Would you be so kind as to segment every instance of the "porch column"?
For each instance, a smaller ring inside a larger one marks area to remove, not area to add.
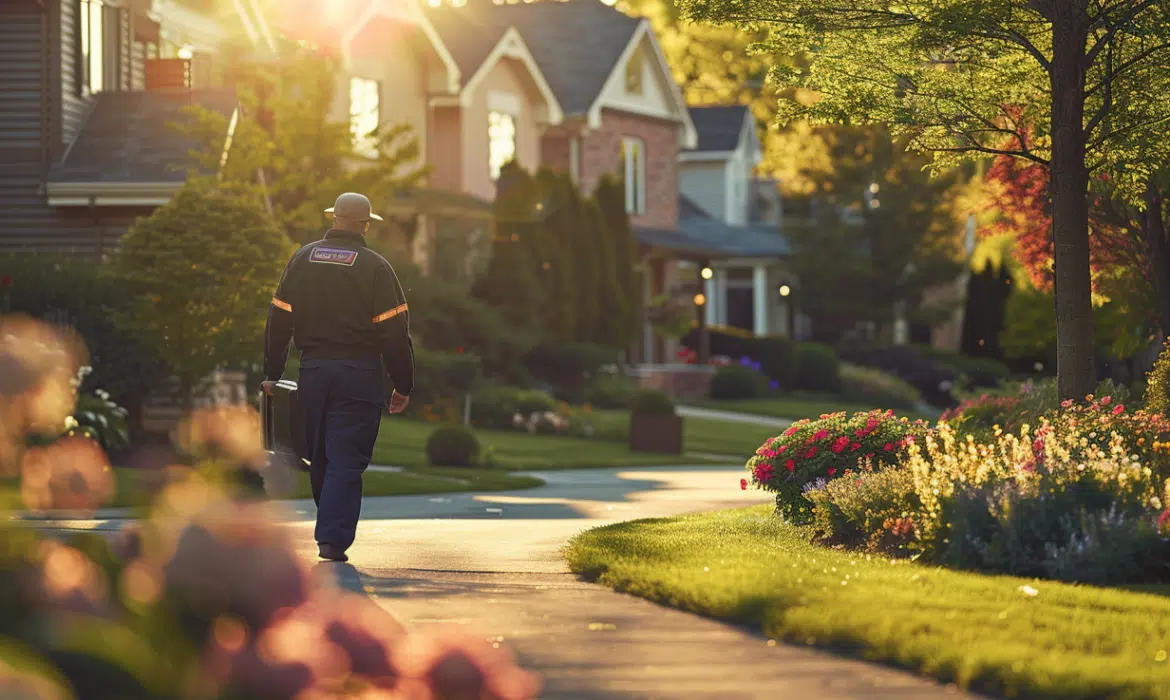
[[[767,266],[758,263],[753,269],[753,308],[754,316],[753,331],[756,336],[763,336],[768,334],[768,312],[769,292]]]
[[[727,325],[727,280],[728,272],[725,267],[714,268],[715,294],[715,302],[712,306],[714,312],[713,323],[717,325]]]

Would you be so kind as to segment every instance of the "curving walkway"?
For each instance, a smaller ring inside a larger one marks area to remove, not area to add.
[[[738,628],[676,611],[580,581],[567,571],[559,553],[563,544],[579,531],[613,522],[770,502],[766,494],[738,489],[742,468],[683,467],[567,471],[536,474],[548,483],[543,487],[519,492],[367,499],[350,565],[321,564],[317,571],[335,575],[344,586],[367,593],[403,622],[411,625],[459,624],[487,637],[501,639],[526,665],[545,676],[547,698],[591,700],[733,698],[823,700],[868,699],[901,700],[972,697],[908,674],[800,647],[770,644],[764,638]],[[311,502],[301,502],[289,514],[290,526],[303,531],[303,556],[313,557]]]

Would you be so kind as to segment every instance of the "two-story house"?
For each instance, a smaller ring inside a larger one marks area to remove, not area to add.
[[[167,200],[186,178],[182,166],[194,144],[171,128],[187,105],[198,104],[231,116],[238,108],[233,92],[218,87],[216,52],[233,31],[243,31],[243,16],[232,13],[219,16],[199,11],[200,0],[6,0],[0,4],[0,163],[0,210],[0,249],[100,253],[124,233],[134,220]]]
[[[802,320],[791,304],[797,283],[783,268],[789,247],[781,234],[782,204],[775,181],[754,177],[762,156],[756,121],[746,105],[693,107],[689,110],[699,138],[696,147],[679,153],[680,173],[681,231],[709,241],[710,261],[699,271],[704,285],[705,323],[735,327],[762,335],[801,336]]]

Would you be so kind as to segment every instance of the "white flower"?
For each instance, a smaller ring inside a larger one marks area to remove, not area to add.
[[[1028,585],[1022,585],[1017,589],[1022,593],[1027,596],[1032,597],[1038,595],[1039,591],[1036,589]]]

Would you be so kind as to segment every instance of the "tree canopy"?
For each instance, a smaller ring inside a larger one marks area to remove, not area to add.
[[[189,182],[166,204],[131,228],[110,260],[108,270],[130,301],[111,310],[116,326],[151,350],[179,379],[184,407],[189,407],[194,390],[216,369],[253,363],[256,348],[262,346],[265,321],[272,293],[295,246],[275,227],[259,199],[247,192],[242,194],[215,187],[206,180],[198,179]]]
[[[1058,370],[1062,397],[1084,396],[1095,386],[1087,198],[1090,171],[1101,170],[1126,178],[1119,193],[1133,201],[1140,200],[1146,181],[1166,159],[1150,157],[1148,147],[1170,118],[1170,4],[1162,0],[999,0],[991,2],[939,0],[890,3],[876,0],[686,0],[690,17],[768,30],[765,48],[776,57],[805,56],[808,66],[777,61],[770,74],[775,85],[813,91],[816,101],[782,100],[778,109],[781,123],[803,118],[813,124],[883,124],[915,150],[935,152],[934,169],[942,170],[965,158],[1002,154],[1021,158],[1050,167],[1058,337]]]

